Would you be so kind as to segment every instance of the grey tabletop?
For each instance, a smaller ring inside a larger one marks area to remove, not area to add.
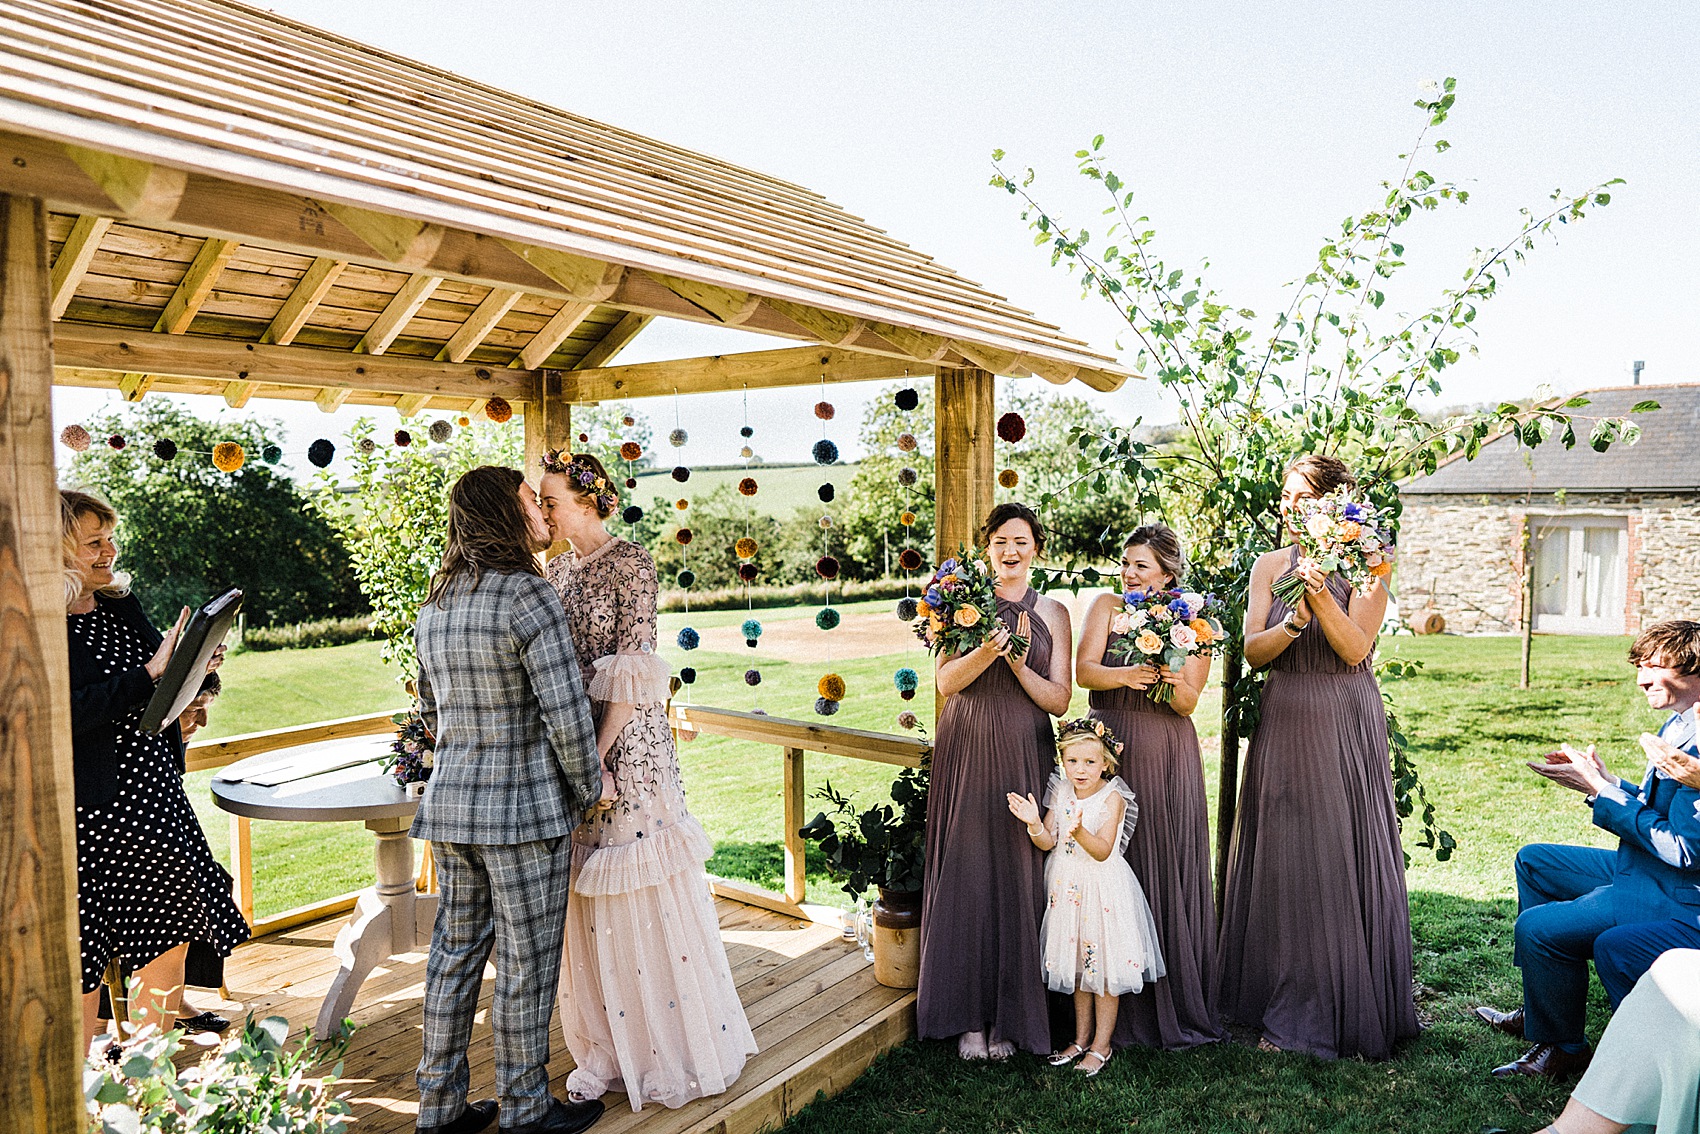
[[[217,771],[210,785],[214,801],[220,808],[237,815],[266,820],[318,822],[355,821],[412,817],[419,806],[376,761],[390,749],[392,734],[322,741],[252,756]],[[249,777],[284,782],[249,782]]]

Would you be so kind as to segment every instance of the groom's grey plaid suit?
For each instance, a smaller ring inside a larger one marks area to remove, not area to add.
[[[485,573],[470,594],[463,589],[422,609],[415,628],[420,706],[436,741],[432,778],[410,833],[432,841],[441,891],[425,981],[423,1054],[418,1070],[421,1126],[451,1122],[464,1110],[469,1074],[466,1053],[485,964],[494,945],[497,976],[492,1008],[498,1093],[503,1127],[538,1122],[548,1113],[549,1023],[558,983],[569,882],[570,833],[601,788],[593,720],[561,601],[545,581],[527,573]]]

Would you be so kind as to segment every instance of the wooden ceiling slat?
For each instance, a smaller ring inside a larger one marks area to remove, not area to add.
[[[360,353],[379,355],[384,353],[441,281],[439,277],[421,273],[414,275],[385,307],[356,349]]]
[[[346,261],[322,257],[315,260],[296,285],[260,340],[265,343],[285,345],[291,342],[306,324],[347,265]]]
[[[575,368],[585,369],[607,365],[626,346],[653,321],[653,316],[629,312],[604,334],[575,364]]]
[[[52,265],[50,276],[50,310],[52,319],[60,318],[70,303],[112,223],[107,217],[79,216],[67,235]]]
[[[539,369],[572,334],[596,309],[594,304],[568,301],[522,348],[510,365],[516,368]]]
[[[505,289],[491,289],[487,295],[446,342],[438,357],[439,361],[464,362],[490,333],[518,300],[521,292]]]

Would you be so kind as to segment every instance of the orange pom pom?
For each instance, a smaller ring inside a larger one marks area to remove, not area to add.
[[[846,694],[846,684],[842,677],[834,673],[830,673],[823,676],[818,683],[817,691],[824,700],[836,702],[843,700]]]
[[[621,446],[619,452],[622,459],[628,461],[637,461],[642,455],[641,446],[635,441],[626,441]]]
[[[1016,487],[1019,482],[1019,475],[1014,469],[1005,469],[1000,472],[998,476],[998,481],[999,485],[1007,489]]]
[[[738,558],[746,560],[753,558],[756,554],[758,549],[757,541],[749,537],[740,537],[735,544],[735,552]]]
[[[483,409],[488,420],[498,424],[508,421],[512,416],[512,407],[506,400],[500,397],[490,398]]]
[[[241,468],[245,460],[245,453],[241,445],[233,442],[221,442],[215,445],[213,452],[213,462],[216,468],[225,472],[232,472]]]
[[[738,492],[742,495],[747,497],[756,495],[758,488],[755,478],[751,477],[745,477],[738,483]]]

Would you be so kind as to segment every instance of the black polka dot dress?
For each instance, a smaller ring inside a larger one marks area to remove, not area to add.
[[[251,933],[233,901],[226,875],[214,858],[182,784],[175,747],[167,735],[149,736],[138,728],[144,706],[139,706],[117,724],[117,798],[102,807],[77,807],[78,901],[81,930],[82,990],[95,992],[111,959],[118,956],[138,968],[186,941],[205,941],[225,957]],[[68,616],[69,634],[88,650],[108,677],[146,664],[154,652],[114,610],[102,603],[89,613]]]

